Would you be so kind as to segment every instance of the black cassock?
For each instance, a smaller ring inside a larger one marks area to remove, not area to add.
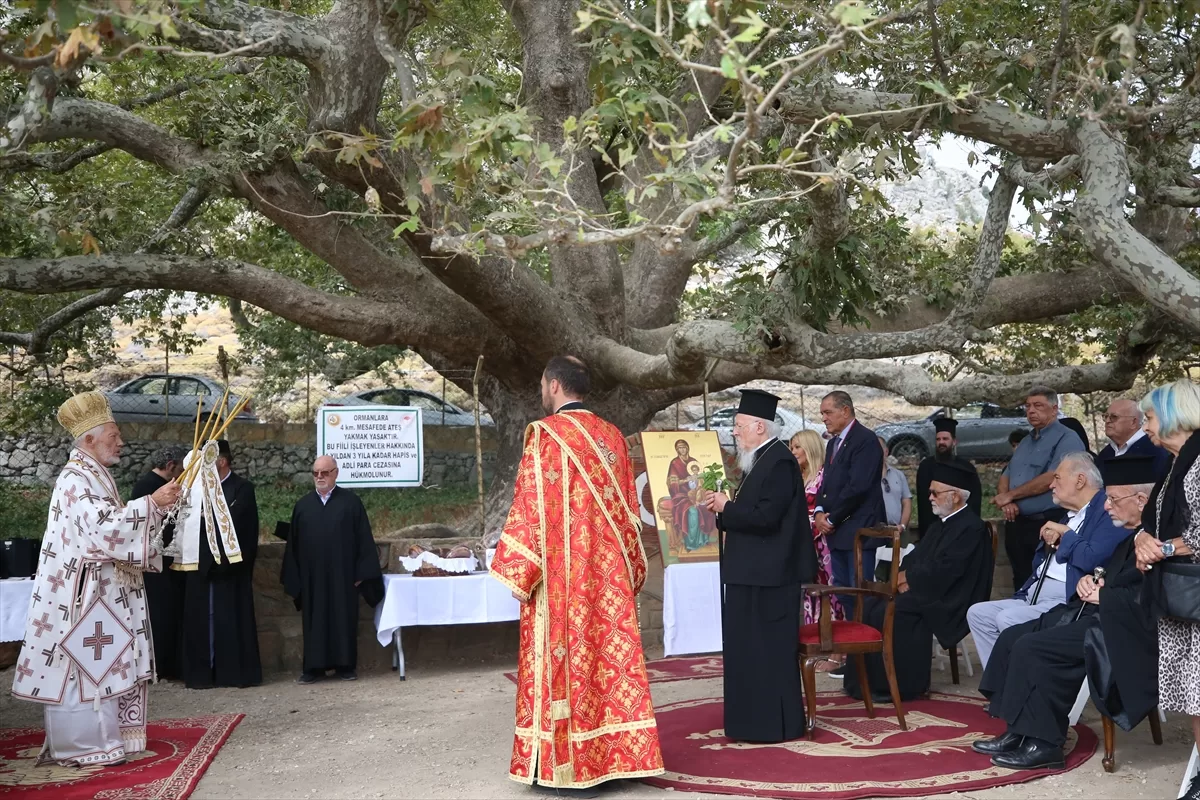
[[[1085,678],[1089,680],[1092,699],[1100,710],[1128,731],[1137,724],[1157,705],[1157,631],[1140,605],[1142,574],[1136,570],[1136,554],[1131,536],[1118,545],[1106,566],[1105,586],[1100,590],[1100,605],[1082,603],[1077,597],[1043,614],[1039,619],[1006,630],[1000,635],[981,681],[980,692],[991,699],[990,714],[1005,719],[1011,732],[1060,745],[1066,740],[1069,714]]]
[[[910,589],[896,598],[893,625],[893,656],[899,692],[902,700],[911,700],[928,692],[931,680],[932,637],[936,636],[941,645],[948,648],[963,639],[969,631],[965,613],[972,604],[989,599],[994,568],[991,541],[986,525],[970,508],[964,508],[944,521],[937,520],[901,565]],[[879,654],[869,654],[865,657],[871,692],[890,694],[882,658]],[[881,598],[871,598],[864,604],[863,622],[882,631],[887,604]],[[845,672],[844,688],[852,697],[862,697],[856,668],[851,665]]]
[[[219,541],[220,563],[213,557],[206,543],[206,534],[202,524],[198,568],[187,573],[184,601],[182,654],[183,677],[187,686],[194,689],[255,686],[263,683],[254,606],[253,575],[258,543],[259,525],[255,488],[253,483],[231,472],[222,483],[222,490],[232,518],[242,558],[238,563],[229,564]]]
[[[917,469],[915,495],[917,506],[918,536],[923,536],[937,517],[933,512],[929,494],[934,464],[938,461],[935,456],[929,456],[921,461]],[[955,455],[949,462],[970,473],[973,477],[972,485],[968,488],[970,495],[967,505],[977,516],[981,517],[982,499],[981,485],[975,466],[970,462]]]
[[[145,572],[143,576],[153,641],[155,666],[158,677],[166,679],[178,679],[182,677],[180,665],[180,631],[185,579],[183,573],[168,569],[174,559],[164,556],[162,573]],[[139,478],[133,487],[130,498],[134,500],[152,494],[169,481],[151,470]],[[173,523],[164,530],[164,545],[171,543],[174,533]]]
[[[336,486],[324,505],[315,490],[302,498],[295,506],[290,525],[281,577],[286,593],[293,598],[302,612],[303,632],[303,668],[305,672],[320,673],[328,669],[355,669],[357,663],[358,595],[357,581],[371,586],[382,577],[368,515],[360,499],[351,491]]]
[[[725,602],[723,620],[724,702],[724,729],[726,737],[740,741],[771,743],[799,738],[806,732],[804,702],[799,664],[799,635],[803,583],[815,580],[816,558],[807,516],[807,506],[798,464],[784,443],[774,440],[759,449],[753,466],[746,474],[734,500],[727,503],[717,522],[725,536],[721,570]]]

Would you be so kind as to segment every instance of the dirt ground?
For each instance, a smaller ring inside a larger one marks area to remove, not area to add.
[[[491,664],[482,666],[412,669],[404,683],[393,673],[364,674],[356,683],[332,681],[299,687],[292,676],[278,675],[256,689],[192,691],[177,683],[159,683],[150,692],[150,719],[238,712],[246,715],[193,793],[195,800],[327,798],[533,798],[532,790],[507,780],[514,687],[502,674],[513,665]],[[1076,771],[1015,786],[941,797],[979,798],[1175,798],[1190,747],[1184,717],[1170,717],[1164,727],[1165,745],[1155,748],[1145,724],[1129,734],[1118,731],[1116,774],[1103,773],[1100,752]],[[658,704],[720,694],[719,678],[658,684],[653,689]],[[6,692],[0,702],[3,726],[40,726],[41,707],[11,699]],[[661,798],[664,792],[638,783],[624,783],[604,789],[601,798]],[[978,679],[963,675],[964,686],[952,687],[947,673],[934,670],[935,690],[971,692]],[[1100,734],[1099,719],[1090,705],[1082,720]],[[834,689],[834,682],[822,676],[820,689]]]

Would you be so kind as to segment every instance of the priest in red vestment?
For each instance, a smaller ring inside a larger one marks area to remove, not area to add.
[[[541,381],[543,403],[549,416],[528,426],[512,505],[490,572],[507,586],[522,603],[515,736],[509,777],[518,782],[558,788],[584,789],[609,780],[657,775],[664,771],[640,637],[635,597],[645,582],[647,562],[639,535],[641,529],[634,478],[624,438],[617,428],[582,407],[591,384],[587,367],[575,357],[554,357],[547,366]]]

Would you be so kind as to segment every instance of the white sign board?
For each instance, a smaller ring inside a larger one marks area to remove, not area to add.
[[[423,434],[421,409],[409,407],[365,405],[361,406],[339,406],[320,409],[317,420],[317,453],[334,457],[339,466],[338,484],[347,487],[415,487],[421,485],[423,473]]]

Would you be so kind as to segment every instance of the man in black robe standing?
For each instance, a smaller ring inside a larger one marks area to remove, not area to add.
[[[732,501],[722,494],[708,494],[704,504],[718,514],[717,523],[725,542],[721,566],[723,590],[724,736],[737,741],[775,743],[800,738],[806,731],[802,682],[799,667],[799,634],[803,583],[816,579],[816,556],[807,516],[807,506],[799,466],[786,445],[778,439],[779,431],[775,419],[778,396],[756,390],[743,390],[733,430],[743,479]]]
[[[298,683],[310,684],[324,677],[331,668],[341,680],[356,680],[358,621],[358,588],[361,583],[380,580],[381,570],[368,516],[360,499],[353,492],[336,486],[338,467],[333,457],[321,456],[314,461],[312,472],[315,490],[304,497],[294,507],[285,553],[281,579],[285,590],[302,612],[303,632],[303,670]]]
[[[1089,682],[1093,703],[1126,730],[1131,729],[1157,706],[1157,629],[1141,602],[1142,574],[1136,569],[1136,552],[1133,541],[1151,492],[1155,467],[1153,457],[1126,456],[1101,462],[1107,497],[1105,507],[1112,519],[1129,531],[1130,536],[1117,545],[1099,582],[1093,575],[1083,575],[1070,602],[1050,610],[1036,620],[1009,628],[1000,635],[981,680],[980,692],[992,700],[988,712],[1007,721],[1007,729],[1001,737],[975,742],[972,748],[991,757],[994,765],[1011,769],[1064,768],[1064,748],[1071,710],[1085,677]]]
[[[982,517],[982,491],[976,468],[971,462],[959,457],[956,452],[957,441],[956,436],[957,420],[947,417],[940,417],[934,421],[935,433],[935,454],[923,459],[919,464],[916,477],[916,500],[918,507],[918,538],[923,537],[930,526],[937,518],[933,511],[929,493],[934,465],[938,463],[951,463],[974,476],[967,489],[971,495],[967,505],[977,516]]]
[[[198,569],[186,573],[182,649],[183,678],[188,688],[245,687],[261,685],[262,675],[254,603],[253,575],[258,543],[259,518],[254,484],[232,471],[232,451],[227,440],[219,440],[216,467],[225,500],[229,508],[242,558],[239,563],[229,563],[217,536],[220,559],[215,559],[205,542],[206,534],[202,524]]]
[[[180,631],[185,580],[183,574],[168,568],[175,559],[164,556],[162,573],[148,571],[143,573],[147,605],[151,626],[156,674],[160,679],[178,679],[182,677],[180,666]],[[157,451],[152,455],[151,470],[140,477],[134,485],[130,497],[131,501],[152,494],[164,485],[178,478],[182,471],[185,452],[178,446],[168,446]],[[167,524],[163,530],[164,545],[171,543],[174,535],[174,524]]]
[[[985,523],[969,508],[970,488],[978,476],[951,463],[939,462],[934,467],[929,492],[937,519],[900,567],[893,623],[893,656],[897,684],[901,700],[912,700],[930,691],[932,636],[936,636],[943,647],[953,646],[969,633],[966,615],[969,606],[990,596],[994,566],[991,539]],[[874,653],[864,656],[873,700],[891,702],[889,686],[881,655]],[[864,605],[862,621],[882,632],[888,603],[879,598],[870,598]],[[852,697],[861,698],[863,692],[856,669],[845,670],[844,689]]]

